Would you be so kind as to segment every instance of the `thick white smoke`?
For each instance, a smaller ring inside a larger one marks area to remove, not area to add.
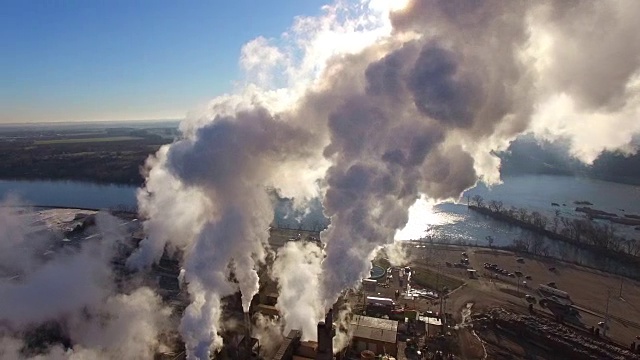
[[[100,213],[96,214],[96,231],[100,236],[75,246],[62,247],[60,240],[44,227],[39,215],[26,208],[15,207],[18,203],[12,202],[0,207],[0,245],[2,249],[2,266],[0,270],[0,359],[21,359],[27,357],[54,359],[82,359],[151,358],[159,346],[158,335],[167,330],[170,311],[162,305],[159,297],[150,288],[140,287],[128,293],[117,293],[111,262],[119,247],[125,240],[121,221],[108,214]],[[29,331],[46,323],[58,323],[63,336],[69,339],[72,349],[66,349],[59,345],[53,345],[40,356],[23,351],[26,345],[22,338]]]
[[[162,150],[150,161],[146,189],[140,195],[140,207],[148,219],[145,226],[149,237],[129,263],[142,267],[158,259],[165,247],[184,249],[185,276],[192,299],[181,328],[190,358],[205,358],[221,344],[218,335],[221,297],[241,289],[245,311],[258,286],[256,266],[264,260],[264,247],[273,213],[266,190],[277,189],[282,196],[295,198],[299,207],[311,196],[320,195],[331,225],[322,235],[327,258],[322,258],[315,249],[291,246],[282,251],[274,271],[285,303],[298,285],[320,283],[318,298],[297,302],[309,311],[310,323],[299,322],[301,308],[280,304],[285,320],[308,331],[344,289],[355,286],[367,273],[376,250],[392,243],[396,231],[407,223],[409,207],[422,196],[433,201],[457,197],[479,179],[497,182],[499,161],[490,151],[504,149],[515,136],[531,130],[540,137],[568,139],[575,155],[588,162],[604,149],[627,149],[632,135],[638,133],[640,46],[639,4],[633,0],[598,2],[576,0],[531,2],[424,0],[409,1],[404,8],[383,2],[364,0],[350,4],[343,2],[327,7],[322,17],[297,19],[291,31],[279,39],[259,38],[244,46],[241,60],[250,77],[238,95],[226,95],[211,102],[208,113],[182,123],[183,138]],[[306,268],[292,280],[288,268]],[[229,265],[239,284],[229,282]]]
[[[317,320],[324,315],[319,303],[321,287],[320,279],[322,252],[319,246],[314,243],[290,242],[279,249],[272,270],[274,280],[278,281],[279,293],[277,305],[278,310],[282,313],[285,326],[284,333],[286,334],[292,329],[302,330],[303,340],[315,340],[317,336]]]
[[[254,316],[254,324],[251,330],[251,336],[259,340],[261,348],[261,352],[268,354],[275,353],[281,344],[284,337],[282,332],[282,328],[280,320],[263,316],[263,315],[257,312]]]

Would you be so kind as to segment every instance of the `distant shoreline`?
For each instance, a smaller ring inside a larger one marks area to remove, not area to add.
[[[91,211],[100,212],[105,210],[115,214],[121,213],[124,214],[137,214],[137,210],[129,209],[103,208],[72,207],[64,206],[37,205],[27,204],[29,205],[0,205],[0,208],[18,208],[41,209],[45,210],[54,209],[70,210]]]

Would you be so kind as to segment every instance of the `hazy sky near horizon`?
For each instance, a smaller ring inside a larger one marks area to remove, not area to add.
[[[317,15],[325,0],[279,0],[189,1],[155,0],[35,1],[3,0],[0,16],[0,45],[3,54],[0,58],[0,123],[145,119],[174,119],[184,117],[186,113],[216,96],[233,90],[235,82],[241,79],[239,58],[242,45],[259,36],[277,37],[289,27],[296,16]]]

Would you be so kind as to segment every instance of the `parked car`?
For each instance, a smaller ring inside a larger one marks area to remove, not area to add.
[[[515,260],[519,263],[524,263],[524,258],[520,257]]]

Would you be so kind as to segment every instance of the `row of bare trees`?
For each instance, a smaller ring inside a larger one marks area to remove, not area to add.
[[[512,245],[516,250],[525,252],[530,253],[536,255],[549,256],[550,252],[550,249],[548,245],[545,241],[544,236],[539,234],[528,234],[513,240]]]
[[[546,216],[536,211],[529,212],[527,209],[514,207],[506,208],[501,201],[492,200],[487,202],[479,195],[475,195],[468,200],[470,205],[485,209],[495,214],[522,222],[544,233],[558,235],[578,243],[590,245],[602,249],[629,254],[635,256],[640,256],[640,242],[635,239],[628,239],[617,235],[615,227],[608,223],[599,223],[585,217],[577,218],[562,217],[560,211],[556,210],[554,216],[550,219]],[[519,239],[514,242],[514,246],[530,249],[528,251],[544,255],[545,249],[543,237],[538,238],[534,236],[530,239]]]

